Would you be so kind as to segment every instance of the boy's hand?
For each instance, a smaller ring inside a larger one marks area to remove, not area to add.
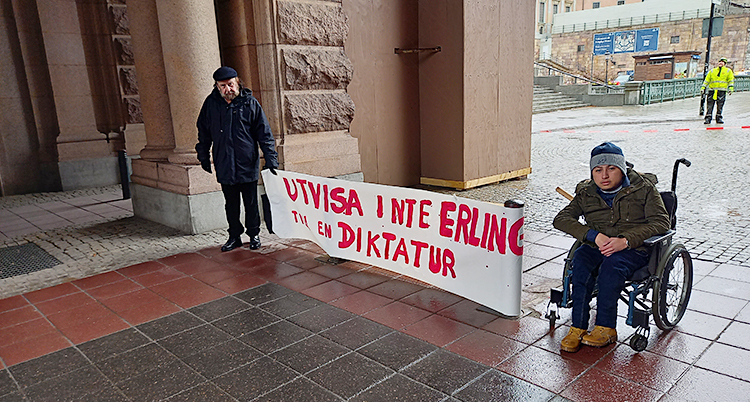
[[[595,241],[600,251],[603,255],[608,257],[615,253],[623,250],[628,247],[628,241],[624,238],[614,237],[609,237],[603,234],[599,233],[596,238]]]

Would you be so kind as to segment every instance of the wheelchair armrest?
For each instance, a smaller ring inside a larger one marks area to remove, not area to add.
[[[669,231],[663,234],[656,235],[649,238],[644,241],[643,244],[649,247],[651,247],[660,242],[673,236],[676,231],[674,230],[669,230]]]

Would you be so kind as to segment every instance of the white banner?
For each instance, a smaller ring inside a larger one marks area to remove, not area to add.
[[[362,262],[411,277],[464,297],[509,316],[520,316],[523,224],[523,208],[513,208],[420,190],[331,179],[278,170],[276,176],[263,169],[262,176],[271,206],[274,233],[283,238],[299,238],[314,241],[330,256]]]

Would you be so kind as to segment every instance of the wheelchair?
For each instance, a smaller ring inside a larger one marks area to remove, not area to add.
[[[649,261],[647,265],[639,269],[628,279],[619,299],[629,305],[626,323],[637,330],[630,339],[630,347],[639,353],[647,348],[650,331],[650,316],[653,315],[656,326],[663,331],[669,331],[677,325],[685,313],[691,294],[693,277],[692,260],[690,254],[683,245],[672,241],[676,227],[677,198],[675,194],[678,168],[681,163],[688,167],[692,164],[687,160],[682,158],[675,161],[670,191],[660,192],[670,218],[670,230],[666,233],[649,238],[643,243],[649,250]],[[583,243],[577,240],[568,252],[562,275],[562,287],[551,289],[545,318],[549,319],[550,331],[554,331],[556,320],[560,317],[559,308],[572,308],[572,260],[575,252]],[[594,296],[598,293],[595,287]]]

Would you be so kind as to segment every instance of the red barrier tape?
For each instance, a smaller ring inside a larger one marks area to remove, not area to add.
[[[738,128],[745,129],[750,129],[750,126],[731,126],[727,127],[723,126],[718,126],[714,127],[706,127],[706,130],[713,130],[734,129]],[[653,129],[647,129],[642,131],[645,133],[657,133],[661,130]],[[677,128],[672,130],[678,132],[685,131],[690,131],[690,128]],[[562,130],[563,133],[576,133],[577,130],[568,129],[566,130]],[[632,131],[626,130],[615,130],[614,133],[629,133]],[[592,133],[600,133],[605,132],[600,130],[589,130],[585,132]],[[554,132],[554,130],[541,130],[540,133],[550,133]]]

